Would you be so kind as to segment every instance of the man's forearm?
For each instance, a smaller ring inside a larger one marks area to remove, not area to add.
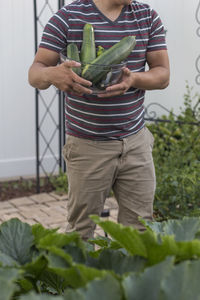
[[[49,67],[44,65],[44,64],[37,62],[39,63],[35,63],[30,67],[29,72],[29,81],[30,85],[41,90],[46,89],[51,85],[51,82],[49,81],[49,77],[48,75],[53,67]]]
[[[166,88],[169,84],[169,70],[166,68],[158,66],[153,68],[148,71],[144,72],[140,72],[132,73],[132,81],[133,81],[132,85],[133,87],[145,90],[149,90],[162,89]]]

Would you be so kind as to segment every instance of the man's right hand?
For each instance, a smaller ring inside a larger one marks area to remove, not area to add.
[[[89,87],[93,84],[91,82],[84,79],[79,76],[74,72],[73,72],[72,68],[79,67],[82,65],[74,61],[67,61],[58,65],[59,59],[59,55],[57,52],[42,48],[39,48],[36,54],[34,61],[29,70],[29,83],[34,87],[42,90],[47,89],[50,85],[54,85],[54,86],[62,91],[79,95],[86,94],[91,94],[92,92]]]
[[[47,81],[51,84],[52,84],[59,89],[65,92],[68,92],[80,95],[85,94],[90,94],[93,92],[89,88],[92,84],[91,82],[84,79],[79,76],[74,72],[73,72],[72,68],[79,67],[81,66],[81,64],[74,61],[67,61],[59,65],[52,67],[47,67],[45,70],[45,76]]]

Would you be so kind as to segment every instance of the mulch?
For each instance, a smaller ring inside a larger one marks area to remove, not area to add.
[[[4,201],[9,200],[15,198],[17,198],[29,196],[37,193],[37,187],[36,180],[35,178],[27,179],[21,178],[17,180],[4,181],[0,181],[0,201]],[[47,178],[44,178],[40,179],[40,193],[46,192],[47,193],[51,192],[55,189],[54,188]]]

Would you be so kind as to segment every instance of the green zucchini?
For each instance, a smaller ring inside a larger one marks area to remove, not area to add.
[[[67,45],[67,58],[71,59],[77,62],[80,62],[80,58],[78,48],[76,44],[75,43],[71,43]],[[79,68],[72,68],[72,69],[76,74],[81,75],[81,67]]]
[[[80,55],[81,63],[84,65],[91,62],[92,61],[96,58],[96,50],[94,33],[94,29],[92,25],[87,23],[87,24],[84,25],[83,32],[83,38]]]
[[[136,41],[135,36],[127,36],[123,38],[122,39],[122,40],[114,45],[110,48],[104,52],[90,63],[85,66],[82,71],[82,77],[93,82],[94,85],[98,82],[109,72],[109,66],[114,64],[118,64],[125,60],[129,55],[134,48],[136,44]],[[98,65],[103,65],[108,66],[108,68],[103,69],[97,66]]]

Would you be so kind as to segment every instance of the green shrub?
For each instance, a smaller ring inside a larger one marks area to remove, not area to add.
[[[148,125],[149,128],[153,134],[155,139],[153,153],[156,171],[157,185],[155,199],[155,209],[161,218],[176,217],[192,214],[194,210],[198,210],[200,201],[200,105],[200,96],[196,94],[197,95],[192,96],[192,89],[187,86],[187,92],[184,98],[184,108],[182,108],[179,116],[177,117],[171,112],[169,116],[164,116],[161,118],[163,122],[152,123]]]
[[[68,192],[68,180],[66,172],[63,172],[60,168],[59,173],[57,176],[50,176],[49,178],[50,182],[52,185],[55,192],[59,194],[67,194]]]

